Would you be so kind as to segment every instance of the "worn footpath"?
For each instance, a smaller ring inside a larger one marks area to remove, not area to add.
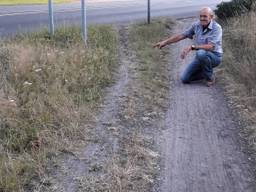
[[[252,192],[256,191],[255,182],[255,176],[252,169],[250,159],[242,150],[243,144],[239,134],[241,130],[241,124],[228,105],[228,103],[219,85],[208,88],[202,83],[198,83],[186,85],[182,84],[179,79],[179,75],[186,65],[192,58],[193,54],[188,57],[184,62],[179,58],[179,54],[183,47],[190,45],[192,42],[186,40],[171,47],[170,54],[170,61],[171,75],[172,79],[170,93],[171,102],[166,117],[166,128],[160,140],[163,160],[162,163],[164,168],[161,178],[162,182],[161,189],[162,192],[203,192],[207,191],[214,192]],[[192,19],[178,21],[176,28],[176,32],[182,31],[194,21]]]

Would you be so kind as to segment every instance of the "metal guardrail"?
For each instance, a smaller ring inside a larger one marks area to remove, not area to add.
[[[82,37],[85,43],[86,46],[87,44],[87,30],[86,13],[86,4],[85,0],[81,0],[81,31]],[[54,25],[53,8],[53,4],[52,0],[48,0],[48,4],[49,18],[49,33],[52,35],[54,35]],[[147,0],[147,20],[148,24],[150,24],[151,16],[151,5],[150,0]]]

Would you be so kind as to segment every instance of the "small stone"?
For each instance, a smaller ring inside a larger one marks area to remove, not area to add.
[[[23,84],[24,86],[28,86],[27,85],[29,86],[33,84],[32,83],[27,81],[26,80]]]
[[[35,69],[35,72],[39,72],[43,70],[40,68],[37,69]]]
[[[108,130],[111,131],[117,131],[118,129],[119,128],[115,127],[111,126],[113,127],[108,127]]]
[[[145,121],[149,121],[151,119],[148,117],[143,117],[142,120]]]
[[[102,124],[102,125],[107,126],[111,126],[113,124],[110,122],[105,122],[103,123]]]

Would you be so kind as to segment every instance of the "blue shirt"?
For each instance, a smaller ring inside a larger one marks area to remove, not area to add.
[[[194,36],[194,41],[195,45],[209,44],[210,42],[214,47],[212,51],[212,52],[217,54],[217,55],[221,56],[223,52],[222,45],[222,28],[215,20],[211,20],[211,21],[207,28],[204,30],[200,23],[200,21],[196,22],[186,31],[181,34],[187,38],[193,39]]]

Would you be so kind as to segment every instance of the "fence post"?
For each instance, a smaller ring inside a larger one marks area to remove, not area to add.
[[[52,35],[54,35],[54,25],[53,10],[53,5],[52,0],[48,0],[48,4],[49,14],[49,33]]]

